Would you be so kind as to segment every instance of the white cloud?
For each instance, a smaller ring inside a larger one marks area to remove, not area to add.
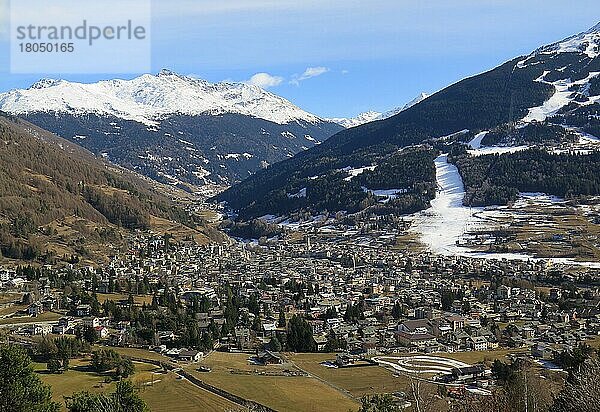
[[[326,67],[320,66],[315,67],[309,67],[300,75],[294,75],[290,83],[292,84],[299,85],[300,82],[311,78],[319,76],[330,71],[330,69]]]
[[[306,69],[304,73],[300,76],[298,80],[302,81],[310,78],[319,76],[329,71],[329,68],[328,68],[320,66],[318,67],[310,67]]]
[[[341,74],[344,75],[348,74],[349,72],[350,71],[345,69],[341,71]]]
[[[249,80],[245,81],[245,83],[257,86],[263,88],[268,88],[277,86],[281,84],[284,80],[284,78],[279,76],[274,76],[264,72],[262,73],[258,73],[252,76]]]

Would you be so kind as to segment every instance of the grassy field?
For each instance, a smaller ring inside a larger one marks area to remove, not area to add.
[[[167,233],[175,238],[175,240],[180,240],[191,236],[198,244],[206,244],[210,241],[203,233],[185,226],[159,217],[151,216],[150,223],[152,230],[160,234],[167,234]]]
[[[27,309],[27,305],[10,305],[10,306],[3,308],[0,309],[0,317],[3,316],[10,315],[17,312]]]
[[[239,406],[225,399],[203,390],[197,387],[186,380],[177,380],[173,372],[156,378],[159,382],[155,381],[153,385],[142,385],[140,391],[140,395],[148,404],[153,412],[215,412],[239,410]]]
[[[189,372],[194,374],[200,379],[210,384],[228,391],[242,397],[256,401],[277,410],[294,412],[307,411],[332,412],[354,410],[358,409],[358,403],[354,400],[315,378],[309,377],[266,376],[259,373],[263,372],[278,373],[286,369],[294,369],[293,365],[289,364],[282,365],[258,366],[250,365],[247,361],[248,355],[213,352],[201,363],[212,368],[210,373],[195,372],[195,367],[189,368]],[[231,373],[231,370],[246,371],[248,375]]]
[[[22,297],[22,293],[5,292],[1,292],[0,295],[0,304],[11,303],[15,302],[16,301],[21,301]]]
[[[153,412],[182,411],[224,411],[236,409],[236,405],[207,391],[201,389],[184,380],[177,380],[175,374],[154,373],[158,370],[153,365],[135,362],[136,371],[131,380],[138,389],[141,397],[147,402]],[[103,376],[89,370],[89,358],[71,360],[69,370],[62,374],[51,374],[47,373],[45,364],[35,363],[34,367],[43,381],[51,386],[54,400],[62,405],[64,410],[64,397],[80,391],[99,392],[109,392],[115,389],[115,382],[105,383]]]
[[[53,321],[57,321],[65,315],[60,313],[54,312],[45,312],[36,317],[33,317],[26,315],[25,316],[11,317],[0,319],[0,325],[11,324],[26,324]]]
[[[407,391],[409,383],[408,377],[400,376],[395,377],[393,373],[384,368],[376,366],[372,366],[355,368],[340,368],[342,369],[328,368],[320,365],[321,362],[335,359],[335,354],[294,354],[289,356],[290,360],[300,368],[348,392],[353,396],[358,398],[366,394],[381,393],[387,393],[397,391]]]
[[[64,396],[69,396],[78,391],[100,392],[114,389],[114,383],[106,384],[103,377],[94,372],[89,370],[89,359],[75,359],[70,361],[70,369],[62,374],[51,374],[47,372],[45,364],[37,363],[34,364],[34,369],[39,373],[42,380],[51,387],[54,400],[60,403],[64,406]],[[141,366],[136,363],[136,369]]]
[[[99,302],[102,303],[107,300],[111,300],[116,302],[126,300],[129,298],[129,294],[123,293],[118,293],[106,294],[98,293],[97,296]],[[133,295],[134,304],[138,306],[142,306],[144,302],[149,306],[152,302],[152,295]]]
[[[155,352],[142,349],[131,348],[113,347],[106,347],[115,351],[122,355],[136,358],[153,360],[162,361],[170,361],[170,359]]]

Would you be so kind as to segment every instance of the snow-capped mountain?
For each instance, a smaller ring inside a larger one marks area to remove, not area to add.
[[[380,119],[382,113],[374,111],[368,111],[358,114],[357,116],[350,118],[328,118],[329,121],[339,124],[345,128],[349,128],[358,126],[366,123]]]
[[[542,47],[533,52],[529,57],[541,54],[574,53],[583,53],[592,59],[596,57],[600,54],[600,22],[598,24],[586,31],[569,37],[561,41],[548,45]]]
[[[373,121],[386,119],[395,115],[421,102],[429,96],[427,93],[420,93],[417,97],[403,106],[397,107],[383,113],[375,111],[368,111],[351,118],[328,118],[327,120],[338,124],[346,128],[356,127]]]
[[[419,103],[429,97],[429,94],[422,92],[416,97],[412,100],[403,106],[393,109],[382,114],[377,120],[386,119],[398,114],[403,111],[408,109],[413,106]]]
[[[343,127],[302,110],[287,100],[253,85],[225,82],[213,83],[163,70],[156,75],[146,74],[131,80],[107,80],[89,84],[75,83],[62,80],[42,79],[26,90],[15,90],[0,94],[0,110],[25,118],[35,124],[74,142],[118,164],[133,169],[157,180],[176,185],[229,185],[268,165],[284,159],[322,142]]]
[[[181,75],[164,69],[157,75],[145,74],[131,80],[109,80],[91,84],[74,83],[62,80],[42,79],[26,90],[15,90],[0,94],[0,107],[5,111],[15,114],[27,114],[33,112],[54,112],[58,113],[111,115],[125,120],[131,120],[150,125],[157,125],[163,117],[174,114],[190,115],[234,113],[259,118],[283,125],[297,120],[312,123],[322,122],[320,118],[302,110],[285,99],[268,92],[256,86],[242,83],[211,83],[203,80]]]

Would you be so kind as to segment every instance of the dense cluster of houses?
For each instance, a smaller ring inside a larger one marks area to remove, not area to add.
[[[401,225],[385,225],[375,220],[355,229],[335,224],[296,229],[296,236],[250,242],[199,246],[192,242],[182,242],[167,248],[164,238],[138,234],[130,239],[132,247],[127,253],[113,257],[109,265],[102,268],[59,269],[95,272],[97,293],[113,293],[115,281],[126,282],[136,288],[143,277],[148,283],[175,290],[181,300],[189,304],[197,297],[209,299],[211,310],[197,315],[198,326],[203,330],[214,324],[220,326],[225,323],[223,285],[230,285],[243,299],[258,294],[260,305],[260,328],[251,328],[255,315],[245,308],[240,309],[249,321],[236,327],[217,344],[231,350],[253,350],[277,336],[285,340],[286,328],[277,316],[282,309],[288,319],[295,314],[306,318],[312,327],[315,348],[323,352],[336,342],[335,349],[368,355],[404,351],[439,352],[491,350],[500,347],[531,347],[533,355],[544,358],[600,332],[600,295],[597,289],[589,288],[579,294],[568,293],[560,285],[565,282],[573,283],[590,272],[568,272],[540,261],[521,262],[434,255],[407,251],[392,247]],[[83,325],[95,328],[102,338],[115,345],[128,344],[126,337],[127,323],[90,316],[90,305],[77,305],[75,311],[54,322],[36,323],[34,319],[46,311],[62,311],[65,303],[60,291],[52,289],[46,279],[41,279],[33,285],[10,269],[0,270],[0,286],[5,290],[28,292],[35,286],[36,297],[26,310],[32,318],[31,324],[9,326],[19,334],[72,333]],[[184,348],[171,348],[170,343],[176,340],[177,331],[159,330],[155,347],[174,358],[196,360],[202,353]],[[348,307],[360,306],[360,317],[345,317]],[[85,290],[91,290],[92,285],[89,277],[77,282]],[[293,283],[301,290],[286,287]]]

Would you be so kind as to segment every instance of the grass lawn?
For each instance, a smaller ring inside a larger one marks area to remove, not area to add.
[[[388,393],[396,391],[408,391],[409,379],[403,376],[394,377],[393,373],[384,368],[376,366],[372,366],[353,368],[330,368],[320,365],[321,362],[335,359],[335,354],[290,354],[289,357],[298,367],[338,387],[351,393],[353,396],[358,398],[366,394],[381,393]]]
[[[160,411],[212,411],[216,412],[236,409],[236,405],[211,393],[201,389],[184,380],[177,380],[173,373],[165,374],[153,372],[158,369],[150,364],[134,362],[135,372],[131,379],[140,392],[140,396],[147,402],[153,412]],[[47,373],[45,364],[34,363],[34,368],[44,382],[52,387],[53,399],[61,404],[65,410],[64,396],[69,396],[76,392],[82,391],[99,392],[109,392],[114,390],[116,382],[104,383],[104,377],[88,369],[90,358],[70,360],[70,370],[62,374],[51,374]]]
[[[11,303],[18,301],[20,302],[22,298],[22,294],[21,293],[7,292],[1,292],[0,295],[0,304]]]
[[[167,362],[171,360],[169,358],[152,351],[142,349],[132,348],[115,347],[109,346],[111,347],[98,346],[98,348],[111,349],[117,352],[122,355],[136,358],[163,361]]]
[[[314,378],[309,377],[264,376],[259,374],[243,375],[230,373],[234,369],[249,371],[267,371],[274,372],[286,369],[294,369],[293,365],[271,365],[266,367],[249,365],[247,361],[248,355],[213,352],[201,363],[212,368],[210,373],[195,372],[195,367],[189,368],[189,372],[194,374],[200,379],[210,384],[242,397],[256,401],[277,410],[294,412],[307,411],[332,412],[354,410],[358,409],[358,403],[335,389]]]
[[[600,334],[599,336],[595,336],[585,342],[586,343],[596,349],[599,349],[600,347]]]
[[[81,391],[100,392],[114,389],[114,383],[104,384],[104,377],[88,369],[89,363],[89,358],[85,359],[74,359],[70,361],[69,370],[61,374],[53,374],[47,373],[46,365],[42,363],[34,363],[34,368],[44,382],[50,385],[52,390],[53,399],[64,407],[64,396],[69,396],[76,392]],[[141,367],[137,363],[136,368]]]
[[[21,311],[27,309],[28,305],[11,305],[9,306],[4,308],[0,308],[0,316],[4,316],[13,314],[13,313]]]
[[[64,314],[53,312],[45,312],[36,317],[33,317],[26,315],[25,316],[11,317],[0,319],[0,325],[11,324],[31,324],[41,322],[54,321],[58,321]]]

